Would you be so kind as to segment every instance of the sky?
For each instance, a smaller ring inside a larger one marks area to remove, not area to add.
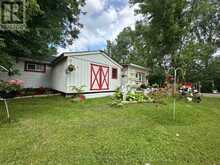
[[[134,7],[131,7],[127,0],[86,0],[86,4],[83,9],[87,14],[80,16],[80,23],[84,24],[78,37],[73,44],[65,48],[58,48],[58,53],[69,51],[78,51],[99,50],[103,50],[106,46],[106,40],[110,40],[113,41],[117,36],[124,28],[129,26],[134,28],[135,23],[140,17],[134,14]]]

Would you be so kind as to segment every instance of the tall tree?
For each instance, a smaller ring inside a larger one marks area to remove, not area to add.
[[[76,1],[78,0],[29,0],[26,4],[26,29],[23,31],[0,31],[0,64],[3,64],[9,67],[12,65],[12,61],[14,58],[23,56],[39,58],[52,54],[56,52],[56,47],[59,45],[64,47],[69,44],[72,44],[74,39],[77,38],[79,31],[82,26],[79,22],[79,14],[80,16],[82,6],[85,4],[84,0]]]
[[[108,52],[111,51],[112,57],[115,60],[120,63],[125,63],[129,62],[129,60],[131,52],[130,50],[132,49],[132,31],[130,27],[126,28],[118,35],[118,36],[115,41],[111,42],[111,47],[108,47],[108,49],[110,48],[111,50],[107,50]]]
[[[142,14],[144,17],[143,24],[148,28],[148,32],[142,37],[149,41],[150,52],[155,60],[156,60],[161,66],[166,56],[171,56],[172,65],[176,66],[176,55],[181,47],[182,43],[182,38],[187,34],[188,27],[191,22],[191,11],[189,7],[191,3],[186,0],[163,0],[165,1],[157,0],[131,0],[130,2],[133,4],[138,4],[139,8],[137,11],[138,14]]]

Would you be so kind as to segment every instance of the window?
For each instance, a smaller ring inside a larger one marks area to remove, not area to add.
[[[25,69],[23,70],[30,72],[38,72],[45,73],[46,71],[46,64],[43,64],[31,62],[25,62]]]
[[[112,79],[117,79],[118,77],[118,70],[116,68],[112,68]]]
[[[137,74],[136,72],[136,81],[143,82],[144,80],[144,73],[142,73],[138,72]]]

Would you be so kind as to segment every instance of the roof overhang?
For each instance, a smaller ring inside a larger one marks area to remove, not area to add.
[[[106,52],[100,50],[98,51],[89,51],[73,52],[65,52],[58,56],[52,63],[54,65],[58,63],[64,59],[68,57],[75,56],[82,56],[91,55],[100,54],[104,56],[108,59],[113,63],[119,67],[119,68],[123,68],[122,66],[111,58],[110,58]]]
[[[149,71],[149,69],[142,66],[131,63],[129,64],[125,64],[121,66],[126,67],[130,67],[128,66],[133,67],[139,69],[146,70],[144,71]]]

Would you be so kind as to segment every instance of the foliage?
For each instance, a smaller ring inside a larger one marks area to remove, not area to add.
[[[212,93],[213,89],[214,91],[213,85],[213,81],[208,80],[205,80],[201,81],[201,88],[202,86],[201,91],[203,93]]]
[[[78,87],[74,86],[72,88],[73,92],[76,93],[82,93],[83,92],[83,88],[87,87],[84,85]]]
[[[157,0],[153,1],[137,0],[129,0],[134,5],[138,3],[139,9],[137,9],[137,13],[142,15],[145,19],[141,22],[139,24],[147,29],[142,34],[143,40],[147,41],[149,45],[149,52],[151,57],[156,64],[162,65],[167,55],[171,58],[171,64],[174,65],[176,64],[176,56],[177,52],[181,47],[183,42],[182,40],[188,32],[188,28],[191,22],[191,17],[190,2],[187,2],[187,0],[177,0],[163,1]]]
[[[83,94],[84,90],[82,89],[86,87],[87,86],[83,85],[78,87],[74,86],[72,88],[73,94],[72,98],[73,96],[73,100],[71,101],[81,101],[81,102],[85,101],[86,98]]]
[[[157,67],[154,68],[154,69],[150,74],[148,78],[149,80],[150,85],[157,84],[160,86],[162,86],[164,84],[165,80],[165,73],[164,69]]]
[[[155,91],[149,94],[149,97],[152,98],[153,102],[155,103],[162,104],[166,104],[165,100],[167,96],[167,95],[164,91],[158,90],[160,91]]]
[[[110,53],[111,57],[116,61],[123,64],[128,63],[129,63],[129,59],[131,56],[130,51],[129,51],[132,45],[132,31],[130,27],[126,28],[125,28],[118,36],[115,42],[107,41],[107,52]]]
[[[24,82],[21,80],[11,80],[6,82],[4,81],[0,81],[0,92],[4,92],[8,93],[21,90],[21,87]]]
[[[139,92],[131,93],[133,92],[128,92],[126,96],[126,101],[133,102],[143,103],[146,102],[152,102],[152,99],[150,98],[151,97],[145,96],[143,92]],[[123,95],[121,91],[119,90],[118,89],[115,93],[115,94],[113,98],[114,100],[113,105],[117,105],[121,106],[121,102],[123,99]]]
[[[61,46],[65,47],[69,44],[72,44],[74,39],[77,38],[79,31],[82,26],[79,22],[79,14],[80,16],[82,6],[85,4],[84,0],[77,1],[75,0],[29,0],[26,4],[26,27],[24,31],[0,31],[0,64],[5,66],[9,68],[13,65],[13,61],[14,61],[19,57],[25,57],[36,58],[41,59],[52,54],[56,53],[57,46]]]
[[[122,58],[122,63],[129,63],[134,61],[138,64],[152,68],[149,78],[151,85],[155,83],[159,84],[161,86],[165,80],[165,71],[167,71],[173,67],[180,67],[183,69],[185,77],[185,81],[190,82],[197,83],[202,80],[206,81],[210,81],[214,80],[215,84],[219,87],[220,82],[218,58],[214,57],[213,54],[217,52],[220,42],[220,34],[219,30],[220,26],[220,14],[220,1],[216,0],[197,0],[199,1],[177,0],[164,1],[156,0],[152,1],[146,0],[130,0],[130,4],[138,6],[136,13],[141,15],[143,19],[137,22],[134,31],[130,28],[126,28],[118,35],[117,39],[110,44],[109,48],[111,48],[112,56],[119,62]]]
[[[67,72],[72,72],[76,70],[76,66],[71,64],[70,64],[67,69]]]
[[[142,89],[147,89],[147,85],[145,84],[141,84],[140,87]]]
[[[115,93],[114,96],[115,99],[118,100],[122,100],[123,99],[123,95],[120,89],[121,88],[118,88]]]
[[[151,85],[153,86],[151,87],[155,88],[159,88],[159,85],[156,83]]]
[[[27,96],[42,95],[56,94],[59,92],[49,89],[50,88],[41,87],[39,88],[24,88],[20,90],[17,92],[17,96]]]

